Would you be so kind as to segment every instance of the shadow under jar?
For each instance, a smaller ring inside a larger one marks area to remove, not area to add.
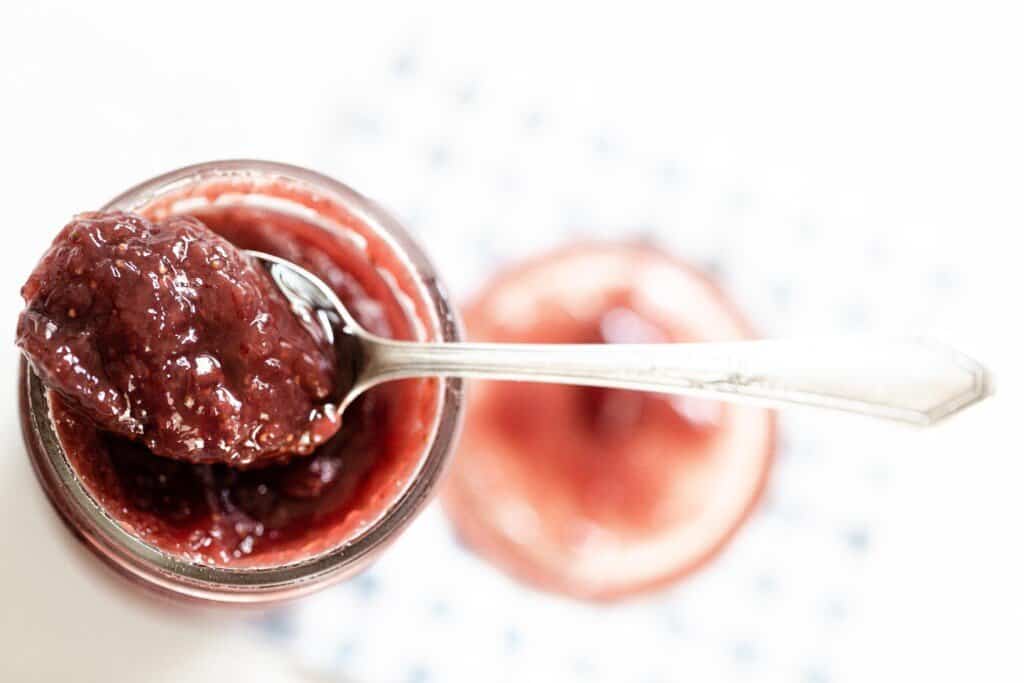
[[[262,603],[300,596],[360,571],[400,532],[431,497],[455,442],[462,412],[462,385],[458,379],[415,379],[383,384],[366,393],[346,410],[340,431],[312,454],[283,464],[242,471],[222,465],[198,465],[157,457],[138,444],[101,432],[44,385],[23,358],[19,380],[23,429],[32,465],[48,497],[72,530],[100,557],[130,577],[166,593],[215,602]],[[310,270],[332,287],[362,325],[380,336],[410,340],[459,341],[460,328],[455,311],[426,256],[398,223],[374,203],[333,179],[301,168],[261,161],[222,161],[186,167],[150,180],[120,195],[101,210],[135,212],[157,221],[172,215],[194,215],[237,246],[276,254]]]

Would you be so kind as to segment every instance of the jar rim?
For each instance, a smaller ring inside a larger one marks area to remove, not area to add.
[[[448,463],[461,427],[463,403],[463,381],[457,378],[438,378],[438,406],[420,463],[404,490],[368,527],[355,536],[306,558],[273,566],[227,567],[199,564],[155,547],[124,528],[90,493],[69,462],[54,428],[44,384],[23,357],[25,415],[24,427],[39,446],[29,451],[43,484],[53,484],[67,499],[57,506],[53,490],[46,491],[66,520],[103,558],[142,581],[169,592],[216,602],[262,602],[295,597],[355,574],[404,529],[429,501]],[[333,178],[298,166],[258,160],[237,159],[199,163],[170,171],[134,186],[104,205],[101,210],[138,210],[181,189],[217,180],[246,179],[282,182],[328,197],[381,238],[411,275],[431,320],[423,321],[437,339],[450,342],[462,339],[462,326],[457,312],[426,254],[399,223],[380,206]]]

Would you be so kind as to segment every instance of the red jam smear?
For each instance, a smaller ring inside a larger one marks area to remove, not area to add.
[[[104,431],[143,442],[155,454],[196,463],[226,462],[236,467],[254,466],[309,453],[338,430],[340,416],[330,397],[338,395],[334,351],[317,328],[302,326],[263,268],[193,217],[175,216],[155,223],[133,213],[82,213],[61,231],[23,288],[27,308],[19,318],[17,341],[45,382]]]
[[[100,430],[54,391],[49,396],[58,436],[73,467],[97,501],[126,529],[160,549],[202,563],[221,566],[267,566],[302,559],[352,539],[374,522],[392,505],[415,475],[430,441],[440,398],[436,380],[405,380],[377,386],[354,401],[346,410],[338,432],[309,455],[259,468],[241,469],[220,463],[196,464],[157,457],[140,443]],[[210,206],[187,211],[237,247],[275,254],[308,269],[330,285],[365,329],[387,338],[422,339],[422,303],[403,285],[411,280],[406,268],[378,237],[350,216],[341,226],[331,218],[329,227],[285,211],[243,206]],[[225,186],[222,191],[238,193],[238,187]],[[150,212],[160,218],[162,209]]]
[[[773,451],[774,420],[770,412],[687,397],[597,388],[495,381],[475,386],[469,397],[463,438],[443,491],[444,506],[466,544],[509,573],[540,588],[589,599],[615,598],[651,588],[688,572],[714,554],[746,516],[763,487]],[[589,244],[560,251],[515,268],[488,284],[464,313],[471,340],[542,343],[652,343],[748,338],[750,329],[728,301],[704,277],[651,247],[629,244]]]
[[[669,504],[675,482],[664,472],[684,465],[715,436],[717,404],[704,403],[705,421],[697,422],[684,411],[699,402],[660,394],[594,387],[569,387],[549,384],[509,383],[487,393],[476,408],[473,428],[484,428],[523,453],[537,454],[518,464],[534,486],[544,490],[537,497],[554,497],[573,510],[572,516],[620,534],[643,533],[670,520],[672,513]],[[660,343],[673,341],[671,332],[630,309],[629,291],[610,291],[595,318],[578,320],[555,314],[538,319],[532,333],[515,337],[515,341],[542,343]],[[575,519],[553,528],[565,535],[564,544],[575,543],[579,525]]]

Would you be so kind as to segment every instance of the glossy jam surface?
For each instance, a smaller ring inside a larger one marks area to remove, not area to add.
[[[256,468],[238,468],[221,463],[197,464],[157,456],[140,443],[96,427],[78,408],[51,391],[50,402],[55,424],[68,458],[95,499],[127,530],[160,549],[199,562],[222,566],[268,566],[301,559],[347,541],[372,524],[398,498],[416,472],[430,440],[439,399],[436,382],[428,379],[388,383],[369,391],[347,408],[337,433],[310,454]],[[363,239],[282,211],[244,207],[205,207],[188,213],[238,247],[278,254],[315,273],[335,290],[361,324],[382,337],[413,339],[422,337],[422,325],[408,305],[408,295],[395,289],[401,264],[381,256],[386,250],[372,251]]]
[[[318,329],[303,327],[261,266],[195,218],[179,215],[157,223],[132,213],[81,214],[61,231],[23,288],[26,307],[18,322],[18,342],[46,384],[106,432],[141,441],[149,450],[161,456],[199,463],[225,462],[237,467],[258,465],[308,453],[338,430],[339,414],[329,398],[337,394],[334,353]]]
[[[616,390],[509,382],[478,384],[471,393],[464,436],[444,491],[444,501],[457,529],[470,546],[512,574],[542,588],[589,598],[615,597],[658,585],[693,568],[716,551],[744,518],[762,488],[773,449],[773,417],[767,412],[693,398]],[[704,277],[650,247],[618,245],[586,245],[562,251],[512,270],[492,282],[468,308],[465,318],[470,339],[546,343],[649,343],[736,339],[748,336],[748,327],[732,306]]]

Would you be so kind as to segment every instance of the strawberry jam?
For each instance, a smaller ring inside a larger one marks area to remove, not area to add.
[[[19,327],[19,341],[48,387],[52,421],[68,461],[92,497],[127,531],[160,550],[195,562],[219,566],[268,566],[300,560],[354,538],[383,514],[414,477],[431,437],[439,399],[436,380],[405,380],[375,387],[351,403],[341,420],[332,406],[339,395],[332,349],[296,319],[260,267],[239,254],[238,248],[273,253],[309,270],[329,284],[365,329],[384,337],[418,340],[424,333],[411,299],[395,284],[408,277],[402,264],[358,234],[355,238],[304,215],[264,207],[208,205],[187,211],[187,216],[84,215],[63,231],[24,291],[29,304]]]
[[[155,454],[196,463],[225,463],[244,468],[308,453],[338,430],[339,417],[330,396],[336,394],[334,353],[317,328],[304,329],[262,267],[193,217],[177,216],[155,223],[135,214],[113,213],[80,215],[62,230],[22,290],[28,306],[19,319],[18,342],[46,383],[104,432],[140,441]]]

